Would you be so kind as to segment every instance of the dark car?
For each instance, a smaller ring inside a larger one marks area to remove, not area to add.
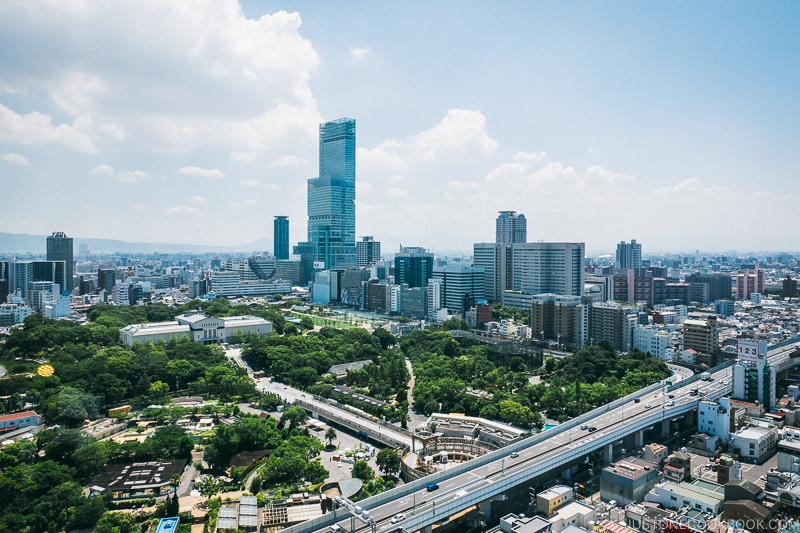
[[[634,401],[634,403],[640,403],[641,399],[640,401],[640,398],[635,398]]]
[[[593,426],[589,426],[588,429],[589,432],[593,432],[597,430],[597,428]]]
[[[434,491],[438,489],[439,489],[439,485],[435,483],[432,483],[427,485],[427,491],[430,492]]]

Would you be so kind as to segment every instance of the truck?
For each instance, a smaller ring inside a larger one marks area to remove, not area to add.
[[[701,374],[701,380],[706,381],[712,381],[712,377],[710,372],[706,371]]]

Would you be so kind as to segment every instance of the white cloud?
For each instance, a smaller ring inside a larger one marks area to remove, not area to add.
[[[52,118],[48,115],[35,111],[22,116],[4,105],[0,104],[0,141],[8,141],[27,145],[51,143],[61,144],[75,151],[86,153],[94,153],[96,149],[91,139],[86,133],[79,131],[75,127],[63,124],[54,127]]]
[[[392,198],[400,198],[408,196],[409,191],[408,190],[396,187],[390,187],[388,191],[388,196]]]
[[[254,161],[258,158],[258,154],[254,152],[250,152],[232,151],[229,157],[234,160],[250,162]]]
[[[302,162],[297,156],[293,155],[286,155],[271,162],[268,166],[270,168],[287,168],[300,166],[302,164],[307,162]]]
[[[13,165],[20,166],[30,166],[30,163],[26,157],[22,155],[12,152],[0,156],[0,160],[2,160]]]
[[[92,175],[104,174],[113,175],[114,171],[113,167],[107,164],[102,164],[97,166],[88,173]]]
[[[350,57],[358,61],[362,61],[368,58],[371,54],[371,50],[368,48],[349,48]]]
[[[481,188],[481,184],[477,182],[462,182],[455,180],[451,180],[441,187],[441,188],[449,192],[466,192],[479,190]]]
[[[246,187],[258,187],[260,183],[256,180],[246,180],[240,182],[240,185]]]
[[[409,139],[407,146],[422,157],[431,160],[463,160],[472,161],[489,157],[497,148],[499,143],[489,137],[486,131],[486,118],[480,111],[460,109],[450,109],[445,117],[434,128],[420,133]]]
[[[257,202],[253,199],[251,198],[244,200],[244,203],[248,205],[252,205],[256,203]]]
[[[205,205],[209,202],[208,201],[205,197],[199,196],[193,196],[187,200],[188,205],[189,204],[200,205]]]
[[[185,204],[181,204],[165,210],[165,214],[184,214],[199,215],[203,213],[196,208],[189,206]]]
[[[282,11],[253,20],[245,16],[237,0],[199,0],[195,2],[110,3],[75,2],[53,3],[48,0],[30,0],[0,7],[0,47],[5,53],[0,67],[1,91],[13,94],[49,94],[50,102],[36,101],[33,113],[20,115],[0,107],[0,130],[5,138],[26,144],[56,142],[78,151],[93,153],[97,146],[118,142],[159,151],[189,151],[204,146],[224,146],[233,150],[232,159],[251,160],[261,151],[284,150],[313,138],[320,118],[309,84],[310,74],[321,62],[311,43],[300,35],[301,15]],[[73,117],[73,124],[54,125],[51,118],[60,113]]]
[[[689,178],[682,181],[671,187],[664,187],[656,189],[655,194],[660,195],[670,194],[671,195],[679,195],[714,194],[727,193],[732,191],[728,187],[713,185],[708,186],[703,184],[698,178]]]
[[[370,183],[362,181],[357,181],[356,184],[356,192],[359,193],[372,193],[373,191],[373,187]]]
[[[531,152],[527,153],[522,151],[516,153],[513,157],[514,161],[537,162],[543,160],[546,156],[546,152]]]
[[[185,167],[180,167],[178,171],[181,174],[186,175],[190,175],[214,178],[220,178],[224,177],[223,172],[216,168],[210,169],[204,169],[199,167],[193,166],[187,166]]]
[[[139,183],[151,177],[146,173],[142,171],[136,170],[138,171],[131,171],[121,172],[116,175],[116,180],[120,182],[127,183]]]

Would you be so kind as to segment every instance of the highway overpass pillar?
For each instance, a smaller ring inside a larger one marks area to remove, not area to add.
[[[670,419],[666,419],[662,421],[662,435],[669,435],[670,431]]]
[[[634,437],[634,446],[637,450],[642,448],[644,444],[643,445],[644,439],[644,430],[639,430],[635,432]]]
[[[478,510],[484,516],[484,521],[488,522],[491,517],[491,500],[484,500],[486,501],[480,502]]]
[[[432,525],[428,525],[423,527],[418,531],[421,533],[432,533]]]
[[[610,443],[604,447],[604,464],[610,464],[613,460],[613,443]]]

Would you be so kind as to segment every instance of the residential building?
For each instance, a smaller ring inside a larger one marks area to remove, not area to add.
[[[722,273],[702,273],[700,274],[692,274],[685,277],[686,283],[703,283],[708,284],[708,300],[710,301],[731,299],[732,295],[733,279],[730,274]]]
[[[276,260],[289,260],[289,223],[288,216],[275,216],[273,227],[273,254]]]
[[[725,317],[732,316],[735,309],[735,305],[733,300],[729,300],[714,300],[714,313],[721,316]]]
[[[641,244],[637,243],[636,240],[631,240],[630,244],[622,241],[617,245],[615,266],[619,269],[640,269],[642,266],[642,259]]]
[[[724,500],[724,488],[712,483],[701,481],[678,483],[667,481],[656,485],[645,495],[645,501],[659,504],[666,509],[678,510],[682,507],[687,506],[691,509],[716,516],[722,512]]]
[[[308,242],[298,244],[294,253],[306,256],[306,262],[319,263],[325,269],[354,267],[356,263],[355,235],[356,123],[355,119],[344,118],[321,124],[319,128],[319,176],[308,180]]]
[[[751,293],[763,293],[765,287],[766,275],[765,271],[756,264],[754,270],[746,269],[739,271],[736,277],[736,298],[740,300],[749,300]]]
[[[700,318],[696,319],[688,319],[683,322],[683,345],[684,349],[694,349],[698,354],[698,364],[704,364],[710,367],[716,366],[717,355],[719,351],[719,335],[718,330],[717,317],[713,315],[709,315],[704,319]]]
[[[484,269],[471,267],[464,264],[452,263],[442,267],[433,267],[432,279],[440,281],[441,287],[442,306],[450,310],[462,310],[465,295],[469,295],[475,301],[485,299],[484,284]]]
[[[630,352],[633,346],[633,334],[636,324],[636,315],[631,314],[631,308],[614,302],[607,302],[599,304],[593,304],[591,311],[589,337],[591,342],[595,343],[601,340],[608,340],[618,352]]]
[[[394,262],[394,269],[395,283],[399,285],[407,285],[411,288],[418,287],[425,287],[429,279],[433,278],[433,266],[434,254],[429,252],[423,248],[417,247],[401,247],[400,252],[395,255]]]
[[[48,261],[65,261],[65,284],[61,285],[61,290],[71,292],[74,287],[74,283],[73,279],[74,273],[74,264],[73,239],[66,236],[65,232],[55,232],[50,236],[46,238],[46,257]]]
[[[24,319],[32,314],[33,311],[31,307],[21,304],[10,304],[0,303],[0,327],[9,327],[14,325],[23,323]]]
[[[543,340],[553,340],[561,344],[583,345],[588,338],[590,306],[584,303],[584,298],[577,296],[567,296],[552,294],[532,295],[531,318],[532,337]]]
[[[600,486],[601,498],[606,501],[613,500],[617,501],[620,506],[624,506],[634,502],[641,502],[645,496],[655,485],[658,481],[659,476],[658,465],[640,458],[630,457],[623,460],[613,463],[603,468],[600,479]]]
[[[672,361],[672,351],[668,349],[672,348],[672,339],[670,334],[653,326],[638,326],[634,329],[633,346],[643,352],[648,352],[652,355],[666,361]]]
[[[556,485],[536,495],[536,510],[548,517],[554,514],[555,511],[564,505],[574,501],[574,494],[572,488],[564,485]]]
[[[427,304],[428,318],[430,320],[434,320],[438,311],[444,307],[443,302],[443,282],[439,279],[431,279],[428,283],[427,288],[428,300]]]
[[[797,298],[800,294],[798,291],[798,283],[796,279],[792,279],[790,274],[787,274],[786,278],[782,282],[782,298]]]
[[[356,242],[357,268],[366,268],[381,259],[381,247],[380,242],[374,240],[372,236],[364,236],[361,241]]]
[[[526,219],[523,214],[518,214],[514,211],[500,211],[496,221],[496,243],[501,244],[506,244],[523,243],[527,242],[527,228]]]
[[[739,460],[759,464],[763,463],[766,459],[775,453],[779,437],[777,428],[773,427],[766,427],[750,425],[742,428],[731,435],[730,442],[730,449],[739,453]]]
[[[727,444],[730,439],[731,431],[735,430],[737,422],[741,420],[745,414],[744,410],[731,409],[731,398],[723,397],[715,401],[702,399],[698,403],[698,432],[707,434],[716,438],[706,442],[706,446],[712,445],[714,449],[707,449],[707,451],[714,452],[719,448],[720,444]]]

